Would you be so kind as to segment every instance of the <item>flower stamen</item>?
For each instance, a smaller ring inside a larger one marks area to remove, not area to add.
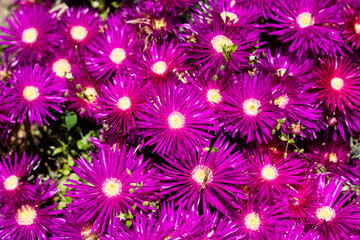
[[[119,179],[113,178],[107,178],[103,184],[102,185],[102,190],[105,195],[109,198],[120,195],[122,191],[122,184]]]
[[[126,58],[126,54],[124,49],[120,48],[114,48],[111,52],[110,57],[111,61],[115,63],[115,64],[119,64]]]
[[[17,188],[18,187],[19,179],[17,176],[13,175],[9,176],[4,182],[4,186],[6,190],[13,190]]]
[[[192,172],[192,179],[198,184],[202,186],[202,185],[206,184],[211,183],[213,179],[213,175],[212,170],[208,167],[203,165],[199,165],[195,167]]]
[[[344,87],[344,81],[340,78],[336,77],[331,80],[331,85],[333,89],[338,90],[342,89],[343,85]]]
[[[212,46],[215,50],[216,52],[221,53],[223,52],[223,46],[229,46],[233,45],[233,43],[230,39],[225,36],[221,35],[217,35],[219,36],[215,36],[211,41]]]
[[[39,97],[40,96],[39,89],[37,87],[33,86],[26,86],[23,91],[23,95],[28,101],[32,101]]]
[[[320,220],[325,220],[327,222],[332,221],[336,216],[335,210],[329,206],[324,206],[322,207],[317,209],[316,214],[317,218]]]
[[[32,44],[33,43],[37,40],[38,35],[38,31],[34,28],[27,28],[29,29],[25,29],[22,34],[22,41],[26,43]]]
[[[130,98],[129,98],[125,96],[123,97],[118,100],[117,106],[121,109],[125,111],[126,110],[129,108],[130,108],[131,104]]]
[[[276,179],[279,175],[277,169],[273,166],[269,164],[267,165],[265,165],[262,169],[261,173],[263,178],[267,179],[268,180],[272,180]]]
[[[259,100],[252,98],[245,100],[243,104],[243,109],[245,113],[246,114],[251,116],[255,116],[260,112],[259,108],[261,107],[261,102]]]
[[[81,26],[75,26],[71,28],[70,33],[72,38],[77,41],[81,41],[85,39],[88,33],[87,29],[85,27]]]
[[[60,59],[53,63],[52,69],[56,76],[60,77],[64,77],[65,76],[65,72],[69,73],[70,71],[71,73],[71,66],[67,59]]]
[[[175,111],[173,113],[172,112],[168,118],[168,123],[170,128],[173,129],[179,129],[183,127],[184,127],[185,123],[185,116],[179,112]]]
[[[19,209],[17,211],[16,216],[16,220],[19,225],[24,225],[26,226],[30,225],[34,223],[34,219],[36,218],[37,214],[36,210],[32,207],[28,205],[24,205]]]
[[[308,27],[312,25],[314,25],[315,21],[313,16],[312,18],[312,14],[308,12],[304,12],[300,14],[296,19],[296,21],[300,27],[300,28],[304,28]]]
[[[220,90],[218,89],[209,89],[207,93],[207,101],[214,104],[215,103],[220,103],[222,99],[222,97],[220,93]]]
[[[257,212],[254,212],[247,214],[245,218],[245,226],[250,230],[255,231],[259,230],[261,224],[261,220],[259,214],[255,213]]]

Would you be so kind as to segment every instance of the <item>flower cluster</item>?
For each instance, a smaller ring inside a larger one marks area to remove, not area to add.
[[[93,1],[89,5],[80,1],[25,1],[14,1],[13,14],[7,18],[7,27],[0,27],[0,186],[0,239],[53,239],[155,239],[247,239],[252,240],[289,239],[358,239],[360,235],[360,70],[360,3],[350,0],[209,0],[205,1],[183,0]]]

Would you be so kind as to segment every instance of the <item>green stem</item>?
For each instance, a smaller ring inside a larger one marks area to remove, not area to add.
[[[75,44],[75,48],[77,52],[77,54],[80,60],[81,64],[83,67],[88,78],[95,90],[98,95],[100,95],[89,73],[87,70],[87,69],[81,57],[78,46],[76,45]]]

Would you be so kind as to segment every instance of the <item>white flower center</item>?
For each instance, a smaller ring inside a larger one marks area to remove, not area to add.
[[[129,108],[130,108],[131,104],[130,98],[129,98],[125,96],[123,97],[118,100],[117,106],[121,109],[125,111],[126,110]]]
[[[87,87],[84,93],[89,102],[93,103],[96,100],[97,94],[96,90],[92,87]]]
[[[111,53],[110,56],[111,61],[115,63],[115,64],[119,64],[126,58],[126,54],[124,49],[120,48],[114,48]]]
[[[230,22],[234,23],[238,22],[238,18],[237,15],[231,12],[225,12],[225,11],[220,14],[220,15],[224,22],[226,22],[227,17],[230,21]]]
[[[28,205],[23,205],[22,207],[17,210],[16,216],[16,220],[19,225],[26,225],[26,226],[30,225],[34,223],[34,219],[36,218],[37,214],[36,210],[32,207]]]
[[[160,18],[162,19],[155,19],[154,22],[154,28],[158,30],[159,30],[166,27],[166,20],[165,22],[164,18]]]
[[[273,166],[269,164],[267,165],[265,165],[262,169],[261,173],[263,178],[267,179],[268,180],[272,180],[276,179],[279,175],[277,169]]]
[[[335,163],[337,163],[338,162],[338,158],[336,153],[330,153],[329,156],[329,161]]]
[[[209,89],[207,93],[207,100],[211,103],[217,103],[221,102],[222,98],[221,93],[220,95],[220,90],[218,89]]]
[[[289,99],[287,95],[286,94],[284,95],[279,97],[275,99],[274,104],[279,106],[280,108],[284,109],[287,104],[289,103]]]
[[[230,39],[225,36],[221,35],[217,35],[219,36],[215,36],[211,41],[212,46],[215,50],[216,52],[221,53],[223,52],[223,46],[229,46],[233,45],[233,43]]]
[[[152,71],[155,73],[160,75],[165,73],[167,69],[167,65],[166,62],[162,61],[159,61],[155,63],[152,67]]]
[[[309,26],[314,25],[315,21],[313,16],[312,18],[312,14],[308,12],[304,12],[300,14],[296,19],[296,21],[301,28],[305,28]]]
[[[245,220],[245,226],[250,230],[255,231],[259,230],[261,224],[261,220],[259,214],[258,214],[254,212],[251,213],[246,215]]]
[[[71,73],[71,66],[67,59],[60,59],[53,63],[52,69],[55,74],[59,77],[63,77],[65,76],[65,72],[69,73],[70,71]]]
[[[4,186],[6,190],[13,190],[17,188],[19,182],[19,178],[17,176],[13,175],[9,176],[4,182]]]
[[[103,184],[102,185],[102,190],[105,195],[109,198],[116,196],[118,196],[122,191],[122,184],[119,179],[113,178],[107,178]]]
[[[245,113],[245,114],[253,116],[255,116],[260,112],[259,108],[261,107],[261,104],[259,100],[252,98],[245,100],[243,104],[243,109]]]
[[[85,39],[88,33],[87,29],[85,27],[81,26],[75,26],[71,28],[70,33],[71,37],[75,40],[77,41],[81,41]]]
[[[213,179],[213,174],[210,168],[206,166],[200,165],[199,165],[195,167],[192,172],[192,178],[194,181],[200,185],[211,183]]]
[[[326,220],[324,221],[328,222],[332,220],[336,217],[336,214],[334,209],[328,206],[324,206],[322,207],[317,209],[316,214],[316,215],[319,220]]]
[[[356,23],[354,26],[355,32],[358,34],[360,34],[360,23]]]
[[[343,87],[344,83],[342,79],[337,77],[336,77],[331,80],[331,84],[332,88],[336,90],[340,90]]]
[[[179,129],[183,127],[184,127],[185,123],[185,116],[179,112],[175,111],[173,113],[172,112],[168,118],[168,123],[170,128],[173,129]]]
[[[30,43],[28,44],[34,43],[37,39],[38,35],[38,31],[34,28],[27,28],[29,29],[25,29],[22,34],[22,41],[26,43]]]
[[[31,86],[26,86],[23,91],[23,95],[28,101],[32,101],[39,97],[40,96],[39,89],[37,87]]]

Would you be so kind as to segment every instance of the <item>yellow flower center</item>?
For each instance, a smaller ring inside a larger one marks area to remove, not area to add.
[[[329,161],[335,163],[339,162],[338,161],[338,158],[336,153],[330,153],[329,157]]]
[[[22,41],[26,43],[30,43],[28,44],[34,43],[37,39],[38,35],[38,31],[34,28],[27,28],[29,29],[25,29],[22,34]]]
[[[243,109],[245,113],[245,114],[253,116],[255,116],[260,112],[259,108],[261,107],[261,104],[259,100],[252,98],[245,100],[243,104]]]
[[[233,43],[230,39],[225,36],[221,35],[217,35],[219,36],[215,36],[211,41],[212,46],[215,50],[216,52],[221,53],[223,52],[223,46],[229,46],[233,45]]]
[[[356,23],[354,27],[356,33],[359,34],[360,34],[360,23]]]
[[[39,94],[39,89],[37,87],[31,86],[26,86],[23,91],[23,95],[28,101],[32,101],[39,97],[40,93]]]
[[[179,112],[175,111],[173,113],[172,112],[168,118],[168,123],[170,128],[173,129],[179,129],[183,127],[184,127],[185,123],[185,116]]]
[[[160,74],[164,74],[167,69],[167,65],[166,62],[162,61],[159,61],[155,63],[152,67],[152,71],[157,74],[162,75]]]
[[[96,100],[97,94],[96,90],[92,87],[87,87],[84,93],[88,101],[92,103]]]
[[[122,191],[122,184],[119,179],[113,178],[107,178],[103,184],[102,185],[102,190],[105,195],[109,198],[116,196],[118,196]]]
[[[268,180],[272,180],[276,179],[279,175],[277,169],[273,166],[269,164],[267,165],[265,165],[262,169],[261,173],[263,178],[267,179]]]
[[[221,102],[222,98],[222,97],[220,93],[219,89],[209,89],[207,93],[207,100],[211,103],[217,103]]]
[[[197,183],[200,185],[211,183],[213,179],[213,175],[212,170],[208,167],[201,165],[199,165],[195,167],[192,172],[192,179]]]
[[[312,17],[311,13],[308,12],[304,12],[300,14],[296,19],[296,21],[301,28],[305,28],[309,26],[314,25],[315,22],[314,17]]]
[[[17,210],[16,216],[16,220],[19,225],[26,225],[26,226],[30,225],[34,223],[34,219],[36,218],[37,214],[36,210],[32,207],[28,205],[23,205],[22,207]]]
[[[316,215],[319,220],[325,220],[327,222],[333,220],[336,216],[335,210],[329,206],[324,206],[322,207],[317,209],[316,214]]]
[[[162,19],[155,19],[154,22],[154,28],[158,30],[162,29],[160,28],[165,28],[166,26],[166,20],[165,22],[164,18],[160,18]]]
[[[331,84],[332,88],[336,90],[340,90],[343,87],[344,83],[342,79],[337,77],[336,77],[331,80]]]
[[[75,26],[71,28],[70,33],[72,38],[77,41],[81,41],[85,39],[88,33],[87,29],[85,27],[81,26]]]
[[[17,188],[19,181],[18,177],[14,175],[12,175],[8,177],[4,182],[4,186],[6,190],[13,190]]]
[[[121,109],[125,111],[126,110],[129,108],[130,108],[131,104],[130,98],[129,98],[125,96],[123,97],[118,100],[117,106]]]
[[[261,220],[259,214],[258,214],[254,212],[251,213],[246,215],[245,220],[245,226],[250,230],[255,231],[259,230],[261,224]]]
[[[112,60],[115,64],[119,64],[126,58],[126,54],[124,49],[120,48],[114,48],[111,53],[110,56],[111,62]]]
[[[92,225],[90,224],[86,224],[82,229],[81,234],[82,240],[98,240],[100,239],[96,233],[94,231],[91,235]]]
[[[238,22],[238,18],[237,15],[231,12],[225,12],[225,11],[220,14],[220,15],[224,22],[226,22],[227,17],[228,18],[230,22],[234,23]]]
[[[59,77],[63,77],[65,76],[65,72],[69,73],[70,71],[71,73],[71,66],[67,59],[60,59],[53,63],[52,69],[55,74]]]
[[[288,96],[286,94],[284,95],[279,97],[275,99],[274,104],[279,106],[280,108],[284,109],[287,104],[288,104],[289,100]]]

